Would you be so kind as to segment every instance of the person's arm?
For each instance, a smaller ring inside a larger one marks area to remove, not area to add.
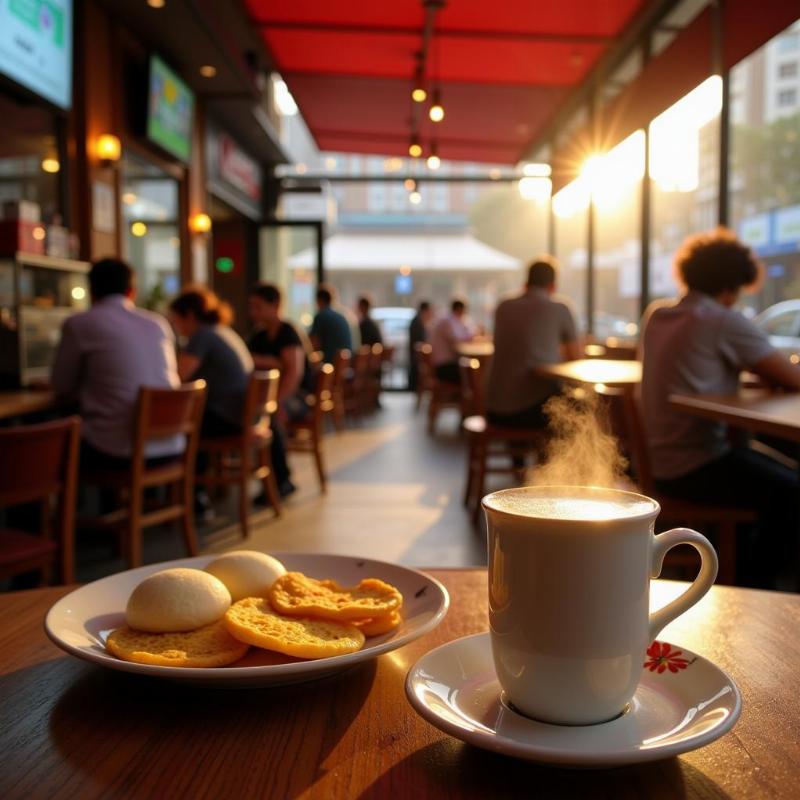
[[[62,327],[61,335],[51,372],[51,386],[58,400],[74,400],[78,392],[80,377],[80,364],[81,358],[79,342],[68,319]]]
[[[561,342],[562,357],[566,361],[571,361],[581,359],[581,350],[577,334],[577,328],[573,313],[568,305],[562,304],[562,319]]]
[[[776,350],[765,357],[752,366],[751,370],[768,385],[789,390],[800,391],[800,366],[791,362],[786,356]]]
[[[196,372],[201,363],[201,359],[197,356],[184,351],[178,354],[177,363],[177,367],[178,375],[182,382],[189,381]]]
[[[283,348],[280,353],[280,368],[281,376],[279,390],[279,401],[296,393],[300,385],[303,373],[304,352],[300,345],[291,345]]]

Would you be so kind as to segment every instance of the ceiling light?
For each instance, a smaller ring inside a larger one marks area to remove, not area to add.
[[[58,173],[60,170],[60,162],[56,157],[50,156],[44,158],[41,163],[41,168],[44,172],[52,174]]]
[[[412,204],[417,205],[421,203],[422,199],[420,192],[415,190],[409,194],[409,200]]]
[[[147,226],[144,222],[136,221],[131,224],[130,229],[131,234],[136,237],[144,237],[147,233]]]
[[[434,90],[432,98],[432,104],[429,110],[429,116],[432,121],[437,123],[442,121],[445,115],[445,112],[441,102],[441,96],[438,88]]]
[[[204,65],[200,67],[199,71],[201,75],[206,78],[212,78],[216,76],[217,72],[217,68],[212,65]]]
[[[415,180],[411,178],[406,178],[404,181],[404,188],[410,192],[416,190],[417,185]]]
[[[422,147],[420,143],[415,139],[417,138],[412,138],[411,142],[409,145],[408,152],[411,157],[416,158],[420,157],[422,154]]]
[[[438,150],[436,142],[432,142],[431,147],[430,154],[426,162],[429,169],[436,170],[441,166],[441,161],[438,155]]]
[[[422,87],[415,86],[412,91],[412,98],[415,102],[419,103],[423,103],[427,98],[427,94],[426,90]]]

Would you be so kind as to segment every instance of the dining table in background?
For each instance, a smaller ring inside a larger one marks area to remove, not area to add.
[[[772,436],[800,444],[800,393],[772,391],[767,389],[741,388],[736,394],[670,394],[669,399],[670,404],[683,412],[706,419],[724,423],[751,433]]]
[[[55,406],[55,396],[50,390],[43,390],[21,389],[19,390],[6,390],[0,391],[0,420],[11,420],[31,414],[52,410]]]
[[[542,766],[476,749],[435,729],[415,714],[403,695],[406,672],[422,654],[450,640],[487,630],[486,569],[430,570],[450,590],[452,606],[439,628],[403,648],[321,681],[269,689],[206,689],[103,669],[64,654],[48,641],[42,625],[46,611],[70,586],[0,594],[0,795],[6,800],[44,798],[260,797],[345,799],[396,798],[612,797],[617,798],[795,798],[800,777],[800,697],[795,670],[800,659],[800,596],[719,586],[664,630],[661,639],[695,651],[729,673],[741,689],[744,711],[734,730],[712,744],[675,758],[609,770],[568,770]],[[656,580],[651,596],[659,606],[683,590],[684,584]]]
[[[537,376],[554,379],[574,385],[583,386],[602,385],[614,388],[624,388],[637,385],[641,382],[642,370],[641,362],[636,360],[625,360],[594,358],[589,358],[550,364],[541,364],[532,369]]]
[[[456,349],[459,356],[481,360],[488,360],[494,355],[494,345],[492,341],[472,341],[470,342],[463,342],[456,345]]]

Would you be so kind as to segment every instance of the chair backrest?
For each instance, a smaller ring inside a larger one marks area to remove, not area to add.
[[[611,402],[617,406],[618,412],[615,417],[623,429],[628,452],[640,491],[650,496],[654,496],[655,488],[640,399],[638,395],[637,387],[609,387],[602,384],[595,385],[595,391],[609,398]]]
[[[265,371],[254,371],[251,375],[246,394],[243,409],[243,421],[242,428],[245,433],[251,430],[253,424],[265,417],[270,417],[278,410],[278,397],[280,378],[280,372],[276,369]]]
[[[58,421],[0,429],[0,506],[9,506],[41,500],[57,493],[70,496],[74,504],[80,436],[80,417],[74,416]]]
[[[321,367],[317,374],[316,379],[315,390],[313,398],[313,421],[320,433],[322,429],[324,415],[332,410],[334,406],[333,394],[334,368],[331,364],[325,363]]]
[[[357,351],[353,360],[353,368],[354,376],[358,379],[363,379],[369,371],[371,354],[371,348],[367,345],[363,345]]]
[[[333,377],[334,387],[337,393],[341,394],[343,388],[347,378],[347,374],[351,365],[351,351],[347,349],[340,349],[337,353],[334,359],[334,372]]]
[[[167,389],[144,387],[140,389],[135,413],[134,432],[134,443],[132,451],[132,461],[136,464],[143,462],[145,445],[149,442],[182,434],[187,436],[186,459],[193,459],[201,423],[206,394],[206,383],[202,379],[192,383],[184,384],[176,389]]]
[[[369,358],[370,369],[375,372],[380,371],[382,365],[384,348],[382,344],[376,343],[371,346]]]
[[[462,396],[467,415],[478,415],[485,416],[484,381],[484,372],[482,362],[478,359],[466,357],[460,357],[459,362],[459,371],[461,380]]]

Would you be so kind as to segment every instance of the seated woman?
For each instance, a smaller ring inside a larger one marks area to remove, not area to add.
[[[794,559],[798,530],[798,500],[800,489],[795,471],[746,446],[733,446],[724,423],[705,420],[682,412],[669,405],[670,394],[729,394],[737,392],[741,370],[753,371],[768,384],[790,390],[800,390],[800,369],[769,344],[768,336],[734,308],[743,289],[757,289],[763,268],[751,251],[726,228],[688,238],[675,257],[676,277],[685,290],[679,300],[654,303],[644,315],[641,354],[643,363],[642,408],[653,473],[658,490],[665,495],[694,501],[756,510],[759,540],[751,554],[741,553],[740,564],[754,573],[743,577],[746,582],[769,583],[782,560]]]
[[[207,397],[201,433],[208,437],[234,435],[241,431],[243,404],[250,376],[254,369],[253,360],[244,342],[230,326],[233,316],[229,305],[221,301],[214,292],[204,286],[190,286],[174,299],[169,306],[169,317],[177,333],[187,341],[180,351],[177,364],[179,377],[183,381],[202,379],[207,382]]]

